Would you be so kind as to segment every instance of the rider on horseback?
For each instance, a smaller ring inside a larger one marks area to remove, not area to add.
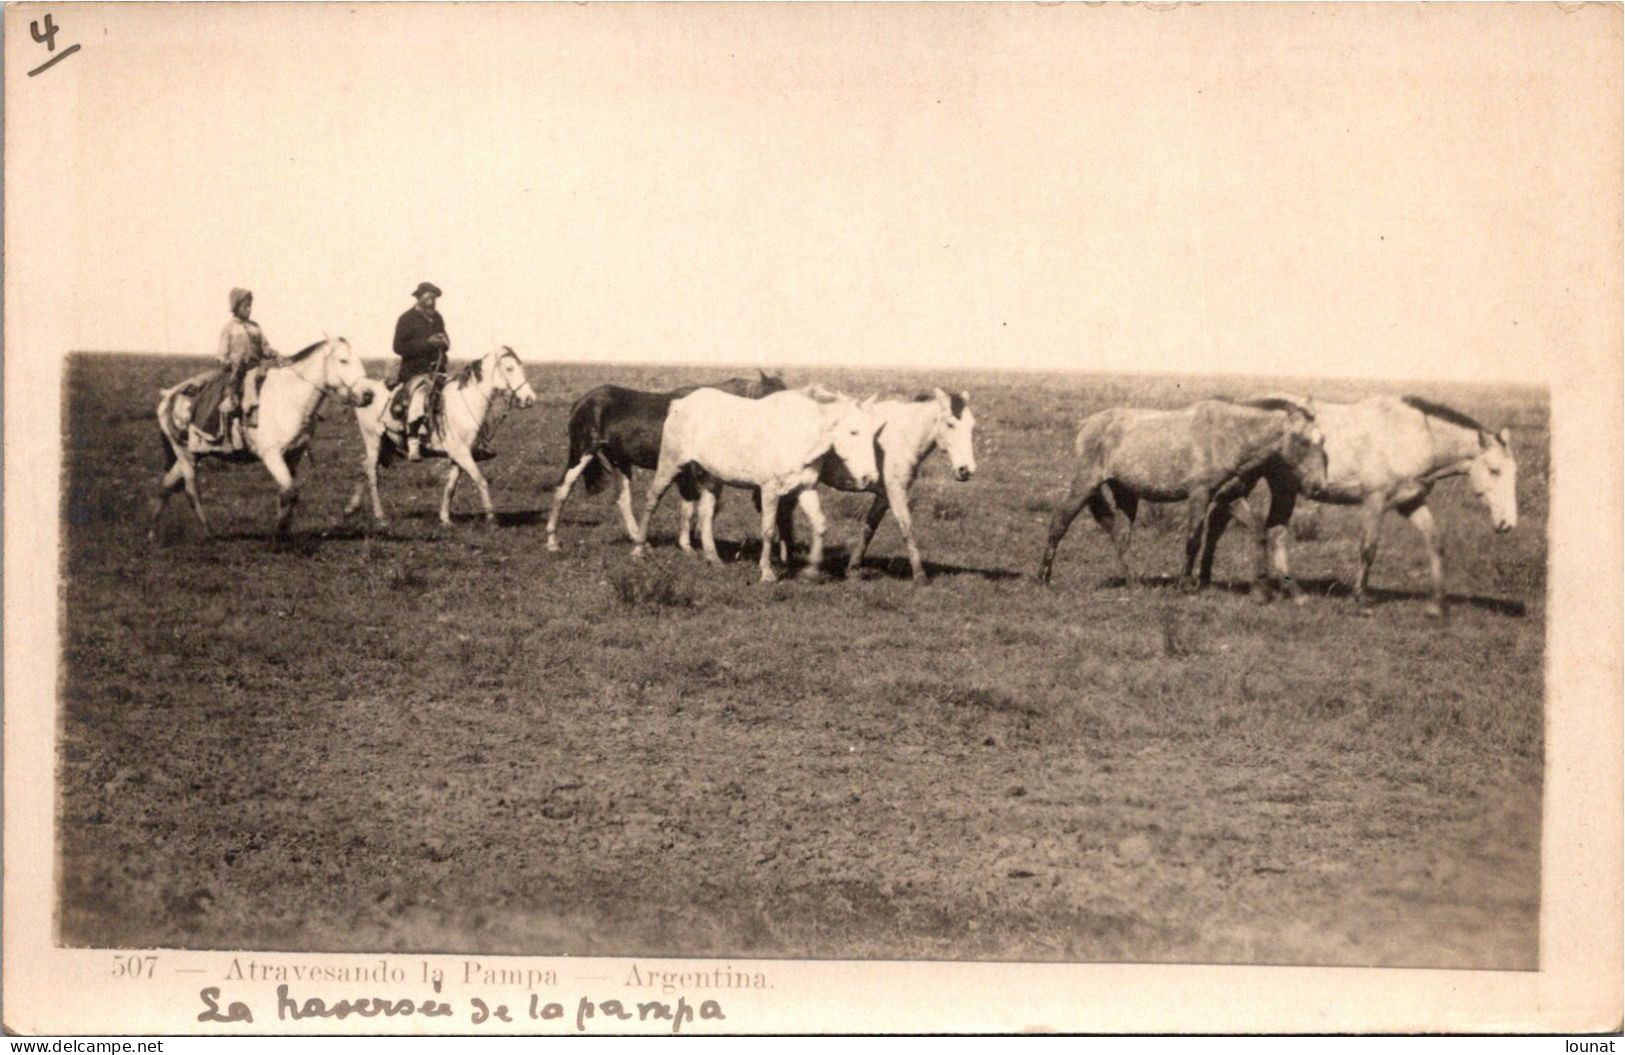
[[[393,409],[396,416],[405,418],[409,461],[420,462],[422,440],[429,430],[429,399],[434,381],[443,378],[449,342],[443,318],[434,308],[441,290],[429,282],[421,282],[414,292],[416,304],[399,317],[392,348],[401,360]]]
[[[242,422],[255,403],[257,394],[254,386],[244,386],[243,381],[248,372],[262,362],[276,357],[276,353],[267,345],[261,327],[250,319],[253,301],[252,292],[241,288],[233,288],[230,293],[230,306],[233,316],[221,333],[217,352],[223,368],[220,374],[209,381],[199,393],[192,417],[194,426],[211,439],[226,440],[239,449],[243,447]],[[218,411],[218,432],[214,427]]]

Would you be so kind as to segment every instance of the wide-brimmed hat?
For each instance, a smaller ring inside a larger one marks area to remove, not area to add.
[[[443,295],[441,290],[436,286],[429,282],[420,282],[412,295],[415,297],[420,296],[426,292],[438,297]]]
[[[233,312],[239,304],[244,300],[252,297],[251,291],[241,288],[234,288],[230,291],[229,304],[230,308]]]

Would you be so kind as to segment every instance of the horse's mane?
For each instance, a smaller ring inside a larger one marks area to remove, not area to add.
[[[1490,432],[1482,424],[1465,414],[1448,406],[1417,396],[1403,396],[1401,402],[1430,417],[1434,417],[1455,425],[1482,433]]]
[[[960,393],[948,393],[950,404],[950,413],[956,419],[961,418],[964,410],[968,404]],[[934,402],[936,398],[935,393],[930,391],[920,391],[911,397],[911,402]]]
[[[1301,414],[1313,421],[1316,415],[1311,405],[1306,401],[1296,397],[1284,395],[1273,395],[1256,397],[1240,398],[1221,396],[1212,397],[1211,401],[1263,411]]]
[[[472,380],[475,384],[483,380],[483,358],[473,360],[464,366],[457,374],[455,380],[459,386],[465,386]]]
[[[328,343],[328,339],[324,338],[288,356],[284,356],[284,361],[288,363],[295,363],[300,361]]]

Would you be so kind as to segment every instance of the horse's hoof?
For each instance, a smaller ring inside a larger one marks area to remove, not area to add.
[[[1447,618],[1447,613],[1444,607],[1436,602],[1430,602],[1425,606],[1424,611],[1425,616],[1429,618],[1442,620]]]
[[[546,544],[546,552],[553,553],[557,553],[561,552],[561,547],[557,541],[550,539]]]
[[[811,584],[823,584],[829,581],[829,577],[825,572],[815,569],[806,569],[797,577],[801,580]]]
[[[640,546],[634,546],[631,552],[631,558],[634,560],[641,561],[645,559],[646,555],[646,551]]]
[[[1357,602],[1356,611],[1357,616],[1363,618],[1372,618],[1373,612],[1369,602]]]

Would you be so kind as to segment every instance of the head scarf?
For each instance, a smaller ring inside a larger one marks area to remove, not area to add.
[[[230,293],[230,310],[234,312],[242,300],[252,296],[251,291],[241,288],[233,288]]]

